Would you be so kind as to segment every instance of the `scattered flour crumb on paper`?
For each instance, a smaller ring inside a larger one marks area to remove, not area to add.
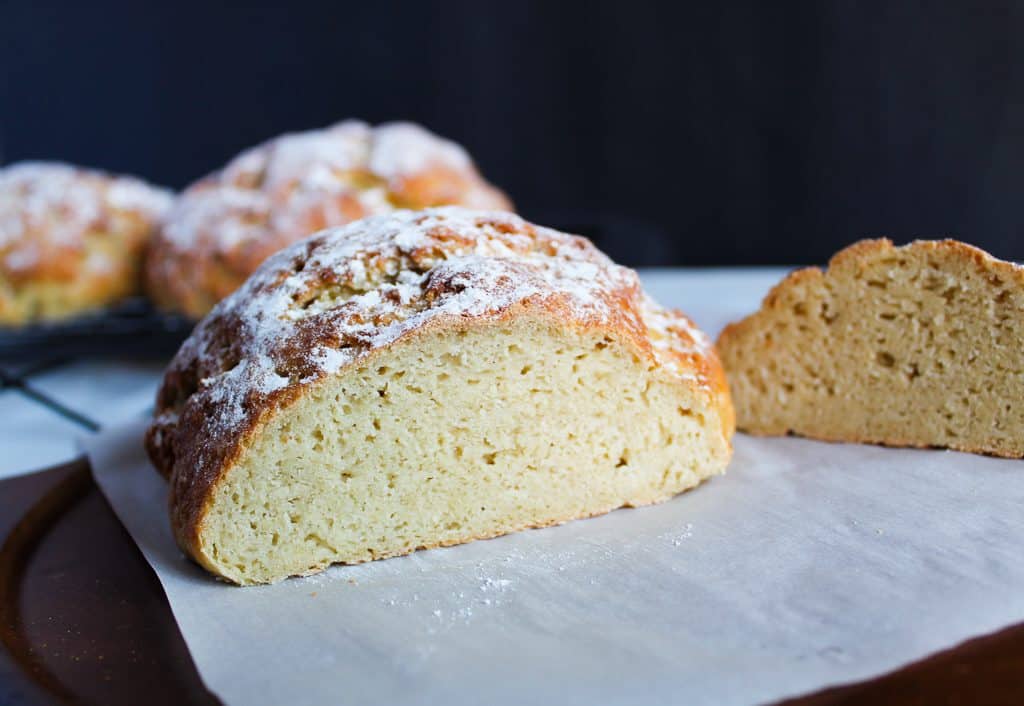
[[[693,523],[686,523],[681,531],[677,532],[669,533],[662,535],[662,539],[664,539],[671,543],[672,546],[678,547],[684,544],[685,541],[693,537]]]

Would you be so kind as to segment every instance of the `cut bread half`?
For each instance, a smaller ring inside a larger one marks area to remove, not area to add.
[[[876,443],[895,446],[939,447],[1011,457],[1024,456],[1024,355],[1020,335],[1024,321],[1024,269],[955,240],[917,241],[899,248],[885,239],[860,241],[835,255],[825,273],[814,267],[793,272],[770,292],[757,313],[724,329],[717,344],[730,384],[740,430],[763,435],[794,434],[826,440]]]
[[[719,412],[677,380],[652,372],[630,348],[599,333],[576,332],[552,321],[529,317],[466,329],[448,326],[413,336],[312,389],[268,420],[212,495],[195,547],[197,558],[215,573],[238,583],[258,583],[315,571],[335,562],[354,563],[590,516],[625,505],[638,506],[665,500],[721,470],[729,454]]]
[[[147,443],[154,465],[171,480],[171,522],[180,547],[215,575],[238,584],[265,583],[321,570],[330,564],[367,561],[661,501],[723,471],[731,455],[732,411],[723,373],[708,339],[682,315],[660,308],[644,295],[634,272],[615,265],[585,240],[533,226],[512,215],[444,209],[425,212],[401,212],[324,233],[274,256],[242,287],[202,322],[168,369]]]

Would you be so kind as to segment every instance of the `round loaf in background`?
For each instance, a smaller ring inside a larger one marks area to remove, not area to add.
[[[141,267],[145,245],[174,200],[170,192],[130,177],[110,175],[65,164],[49,162],[22,162],[0,169],[0,325],[12,326],[63,319],[114,303],[141,291]]]
[[[373,126],[350,119],[324,129],[282,135],[238,155],[222,169],[190,186],[182,195],[150,249],[146,264],[147,289],[158,306],[199,318],[239,286],[270,254],[319,230],[400,208],[419,209],[446,204],[488,209],[512,210],[511,203],[501,192],[483,180],[465,149],[414,124],[394,122]]]

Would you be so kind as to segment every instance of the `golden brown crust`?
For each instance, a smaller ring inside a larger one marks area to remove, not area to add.
[[[248,282],[204,319],[169,367],[158,396],[155,419],[146,437],[147,449],[156,468],[171,480],[172,524],[181,547],[197,557],[198,536],[215,487],[269,417],[327,377],[353,365],[364,365],[397,343],[438,330],[467,328],[519,317],[529,317],[600,335],[628,346],[652,367],[688,384],[722,413],[724,438],[731,437],[734,421],[724,373],[708,339],[681,314],[661,309],[644,295],[635,272],[615,265],[585,239],[534,226],[513,215],[450,208],[416,212],[402,211],[324,232],[271,257]]]
[[[357,121],[347,121],[326,129],[282,136],[240,154],[223,169],[188,187],[148,252],[146,268],[147,288],[152,298],[163,308],[180,311],[199,319],[216,303],[233,291],[272,253],[317,231],[399,208],[419,209],[448,204],[490,209],[513,210],[506,196],[483,179],[463,149],[413,124],[393,123],[372,127]]]
[[[677,369],[691,371],[701,387],[709,391],[710,397],[721,401],[720,408],[724,438],[731,439],[736,429],[735,412],[733,408],[726,372],[714,347],[706,336],[689,317],[677,310],[661,310],[657,312],[645,312],[644,319],[649,322],[646,340],[655,342],[655,347],[662,330],[668,334],[667,345],[662,348],[661,355],[674,361]],[[649,323],[658,319],[658,313],[668,319],[652,327]]]
[[[720,334],[716,346],[727,360],[731,350],[742,348],[765,323],[780,315],[795,301],[804,299],[804,294],[826,285],[824,281],[848,275],[858,277],[862,271],[881,260],[891,258],[898,266],[914,256],[936,255],[958,261],[966,261],[985,274],[991,284],[1001,287],[1007,285],[1024,290],[1024,267],[1012,262],[1001,260],[978,248],[952,239],[915,241],[903,246],[895,246],[891,240],[882,238],[859,241],[838,252],[830,260],[826,271],[813,267],[795,270],[773,287],[764,298],[760,310],[741,320],[727,325]],[[818,430],[812,436],[823,441],[854,443],[871,443],[885,446],[923,448],[948,448],[960,451],[1010,457],[1021,457],[1020,452],[972,443],[968,440],[952,440],[941,445],[925,443],[894,429],[884,436],[849,433],[834,433]],[[792,429],[765,428],[749,419],[740,424],[740,429],[747,433],[766,436],[797,433]],[[771,351],[762,350],[760,355],[769,356]],[[771,345],[770,337],[763,345]]]
[[[15,325],[36,321],[59,319],[109,304],[139,291],[142,252],[146,242],[172,201],[170,193],[129,177],[119,177],[57,163],[19,163],[0,170],[0,324]]]

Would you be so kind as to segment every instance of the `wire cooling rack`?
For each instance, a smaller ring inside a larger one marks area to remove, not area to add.
[[[95,431],[99,429],[99,424],[88,416],[65,405],[51,396],[44,393],[34,387],[29,380],[31,376],[51,370],[65,365],[71,361],[59,359],[39,364],[16,372],[0,368],[0,394],[9,393],[19,393],[30,400],[43,406],[70,421],[90,431]]]
[[[84,411],[73,409],[35,386],[32,377],[87,359],[120,358],[169,358],[191,331],[194,322],[182,317],[157,312],[145,301],[136,298],[109,310],[66,322],[36,325],[19,328],[0,328],[0,394],[18,394],[85,429],[92,431],[99,429],[99,424]]]

